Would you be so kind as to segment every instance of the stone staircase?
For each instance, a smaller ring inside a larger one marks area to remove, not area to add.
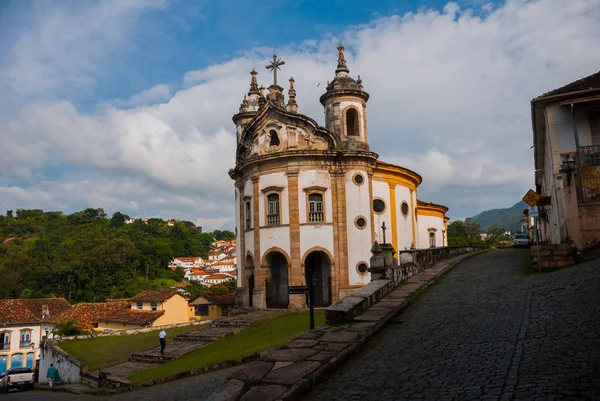
[[[81,377],[81,384],[87,385],[87,386],[95,388],[99,388],[99,381],[98,372],[90,372],[92,373],[82,374]]]
[[[175,341],[180,342],[210,342],[222,339],[226,337],[234,334],[234,330],[226,327],[212,327],[184,333],[178,334],[174,339]]]
[[[254,324],[253,322],[246,320],[242,318],[233,318],[231,319],[215,320],[211,322],[211,327],[216,328],[225,328],[242,329],[250,327]]]

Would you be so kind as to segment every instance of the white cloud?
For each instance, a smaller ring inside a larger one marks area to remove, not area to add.
[[[111,0],[96,2],[67,1],[60,4],[41,0],[32,2],[32,6],[29,10],[29,16],[11,44],[2,69],[6,77],[12,82],[17,93],[25,95],[52,93],[70,93],[82,91],[93,83],[96,77],[115,60],[111,60],[117,50],[129,45],[127,38],[135,27],[138,19],[144,11],[166,8],[166,0]]]
[[[482,16],[449,3],[442,12],[429,10],[378,19],[367,25],[351,28],[343,34],[352,76],[360,74],[366,90],[372,95],[367,108],[371,149],[381,154],[382,160],[399,163],[424,175],[419,198],[449,205],[451,216],[473,215],[487,208],[512,206],[533,183],[529,99],[600,69],[600,0],[564,2],[560,0],[529,1],[511,0],[495,8],[484,5]],[[29,102],[0,121],[0,138],[6,150],[0,160],[0,209],[21,207],[68,208],[99,206],[138,215],[170,217],[205,223],[207,227],[233,229],[233,185],[226,172],[234,165],[235,138],[231,116],[236,113],[249,82],[248,71],[255,65],[259,73],[259,83],[268,86],[272,77],[263,69],[274,49],[254,48],[229,61],[184,74],[180,91],[161,83],[126,100],[115,101],[90,114],[81,112],[69,100]],[[66,59],[51,58],[46,72],[34,51],[47,43],[40,36],[44,29],[54,35],[52,27],[61,19],[53,16],[53,22],[46,22],[14,43],[19,55],[9,71],[24,65],[19,83],[32,76],[33,80],[19,87],[30,92],[56,89],[63,81],[72,86],[97,73],[93,66],[103,55],[82,48],[100,28],[87,29],[77,46],[79,61],[66,54],[67,43],[58,47]],[[310,40],[275,50],[286,62],[279,80],[286,86],[289,75],[295,77],[300,111],[323,123],[323,112],[318,100],[335,68],[337,38],[329,37],[320,41]],[[49,166],[66,165],[76,166],[81,173],[32,184],[29,189],[15,189],[15,182],[29,181]],[[119,46],[111,33],[103,34],[106,47]],[[131,8],[137,10],[146,2],[129,2]],[[97,177],[93,182],[84,175]]]

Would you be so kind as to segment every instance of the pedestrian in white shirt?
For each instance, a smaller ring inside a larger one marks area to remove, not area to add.
[[[159,338],[161,350],[160,351],[160,352],[162,356],[164,354],[164,350],[166,346],[166,342],[165,338],[166,336],[166,332],[163,330],[161,330],[159,334]]]

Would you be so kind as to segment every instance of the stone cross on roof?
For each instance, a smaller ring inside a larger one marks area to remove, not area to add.
[[[285,62],[280,59],[277,59],[277,57],[274,53],[273,57],[273,61],[270,64],[266,66],[266,69],[271,70],[274,72],[274,85],[277,85],[277,72],[280,68],[279,69],[280,66],[285,64]]]

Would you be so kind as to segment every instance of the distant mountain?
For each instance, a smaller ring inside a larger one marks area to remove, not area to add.
[[[473,217],[472,218],[475,223],[479,224],[482,230],[487,230],[490,226],[495,225],[499,227],[503,227],[505,230],[516,231],[518,230],[518,223],[524,216],[523,211],[527,206],[526,202],[520,201],[510,208],[500,209],[494,209],[483,212]]]

